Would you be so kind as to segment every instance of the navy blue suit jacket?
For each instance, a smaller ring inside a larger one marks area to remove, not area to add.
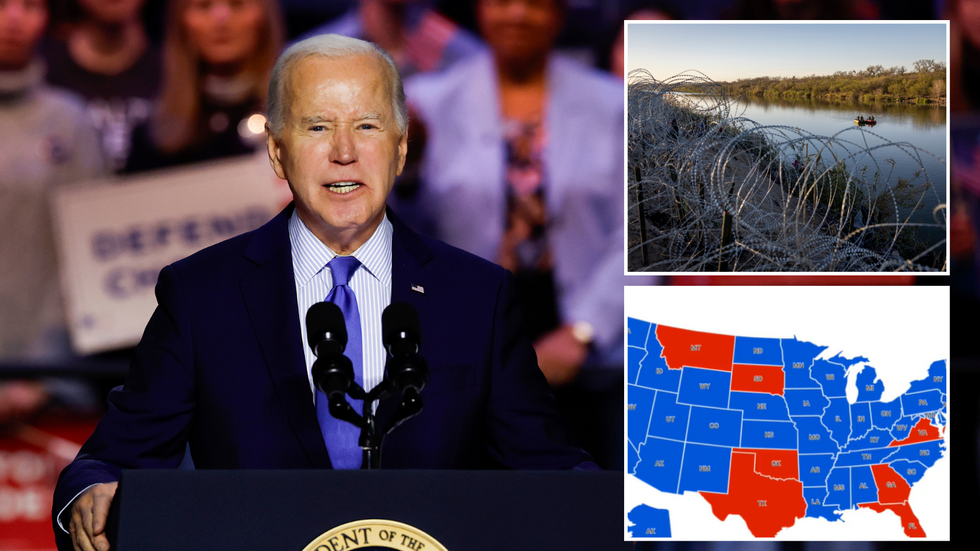
[[[331,468],[330,460],[318,425],[302,347],[287,222],[291,206],[261,228],[209,248],[163,269],[156,290],[159,305],[147,326],[124,385],[113,390],[108,397],[109,410],[74,461],[62,473],[53,499],[55,516],[79,492],[90,484],[117,480],[121,468],[176,468],[188,441],[196,468]],[[514,305],[511,278],[506,270],[468,253],[414,233],[389,212],[393,227],[392,260],[392,301],[406,301],[417,307],[424,337],[420,352],[430,365],[430,380],[423,392],[424,410],[396,429],[383,441],[382,468],[470,469],[478,468],[557,469],[592,466],[588,454],[570,445],[530,343],[518,333],[519,315]],[[393,398],[379,404],[377,418],[382,428],[398,404]],[[411,286],[422,286],[424,293],[413,291]]]

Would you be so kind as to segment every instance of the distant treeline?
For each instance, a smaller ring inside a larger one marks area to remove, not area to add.
[[[913,63],[913,71],[908,71],[905,66],[885,68],[880,65],[873,65],[862,71],[840,71],[828,76],[789,77],[763,77],[720,83],[726,93],[732,96],[758,96],[792,98],[818,98],[836,100],[886,101],[927,103],[936,101],[942,103],[946,97],[946,63],[932,60],[920,60]]]

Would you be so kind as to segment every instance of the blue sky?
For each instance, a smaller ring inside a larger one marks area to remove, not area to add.
[[[911,72],[915,61],[922,59],[947,61],[947,32],[944,22],[900,23],[832,23],[828,24],[779,22],[774,24],[752,23],[713,23],[645,22],[627,24],[627,71],[645,67],[660,81],[690,69],[699,70],[714,81],[725,81],[763,76],[784,76],[830,75],[839,70],[864,70],[870,65],[881,65],[885,68],[904,65]]]

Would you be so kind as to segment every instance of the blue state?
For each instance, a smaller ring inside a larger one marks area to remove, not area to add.
[[[863,503],[878,502],[878,490],[870,466],[859,466],[851,468],[851,503],[856,506]]]
[[[636,464],[633,474],[639,479],[659,490],[668,493],[677,493],[678,482],[684,446],[683,442],[678,442],[650,437],[641,446],[639,450],[640,461]]]
[[[851,491],[850,468],[834,468],[828,477],[827,484],[827,496],[824,501],[824,505],[837,505],[842,509],[849,509],[851,506]]]
[[[797,428],[799,432],[799,444],[798,449],[801,454],[822,453],[834,453],[838,452],[838,446],[832,438],[830,433],[822,423],[819,417],[793,417],[793,421],[797,424]]]
[[[852,429],[850,438],[855,439],[861,438],[867,434],[871,429],[872,425],[871,418],[870,405],[866,402],[858,402],[850,405],[850,409]]]
[[[742,436],[740,448],[797,449],[798,435],[797,429],[794,422],[745,420],[742,424]]]
[[[890,432],[880,429],[872,429],[863,436],[849,442],[845,449],[849,451],[883,448],[888,446],[893,440]]]
[[[663,438],[686,441],[688,423],[691,406],[676,404],[677,394],[660,391],[653,406],[653,412],[649,427],[649,435]]]
[[[627,445],[627,466],[626,468],[628,473],[633,473],[636,466],[639,461],[639,454],[637,449],[632,442]]]
[[[910,434],[917,422],[917,419],[910,416],[904,416],[899,421],[894,424],[890,432],[891,437],[896,440],[905,440]]]
[[[842,467],[866,465],[865,466],[886,462],[884,460],[894,453],[894,448],[879,448],[860,451],[855,451],[843,452],[839,454],[835,466]]]
[[[665,359],[661,356],[663,348],[652,331],[647,343],[647,354],[641,362],[636,380],[638,385],[671,392],[677,392],[682,370],[668,368]]]
[[[656,391],[628,384],[627,391],[627,432],[629,442],[635,446],[645,441],[653,408]]]
[[[934,389],[925,391],[913,393],[906,393],[901,396],[903,415],[914,415],[922,413],[942,410],[944,406],[942,394],[939,390]]]
[[[640,371],[641,361],[646,357],[647,353],[644,349],[642,349],[630,346],[631,347],[627,347],[627,383],[636,383]]]
[[[845,368],[840,364],[825,360],[816,360],[811,370],[811,377],[816,380],[823,390],[824,395],[828,397],[846,397],[846,383]]]
[[[627,338],[627,345],[645,350],[648,337],[656,326],[648,322],[634,318],[628,316],[627,321],[627,327],[628,331]]]
[[[885,429],[890,429],[902,416],[900,400],[896,399],[888,403],[878,402],[871,402],[870,405],[872,417],[872,423],[874,427]]]
[[[668,509],[659,509],[642,504],[632,509],[628,514],[628,520],[633,526],[629,528],[630,536],[637,538],[662,538],[671,537],[669,513]]]
[[[784,392],[784,398],[787,404],[790,416],[804,415],[817,416],[822,415],[824,409],[828,406],[830,402],[822,393],[820,389],[786,389]]]
[[[830,454],[800,454],[798,457],[800,472],[800,479],[804,486],[826,486],[826,480],[834,464],[834,456]]]
[[[790,420],[786,402],[783,396],[764,393],[731,391],[729,409],[738,409],[743,411],[743,419],[778,420]]]
[[[862,356],[859,356],[855,358],[847,358],[838,354],[828,360],[833,363],[841,364],[845,369],[852,365],[859,363],[866,363],[870,360]]]
[[[923,464],[927,467],[933,466],[938,459],[942,457],[943,447],[943,440],[935,440],[921,443],[902,445],[897,447],[895,453],[887,457],[886,462],[892,462],[896,460],[903,459],[911,461],[916,461]]]
[[[785,377],[785,388],[815,388],[820,385],[810,376],[810,369],[816,357],[828,348],[807,342],[801,341],[795,339],[782,339],[781,343],[783,352]]]
[[[830,404],[824,411],[822,418],[823,424],[830,429],[832,438],[837,442],[840,448],[846,445],[851,432],[850,419],[850,409],[846,398],[830,398]]]
[[[917,461],[903,460],[890,461],[888,464],[893,470],[905,479],[910,486],[919,481],[925,473],[927,467]]]
[[[947,392],[947,365],[944,359],[931,363],[927,377],[923,379],[911,382],[908,393],[923,391],[933,389],[939,390],[942,394]]]
[[[733,357],[733,363],[742,364],[769,365],[783,365],[782,352],[779,339],[764,338],[742,337],[736,336],[735,341]]]
[[[741,439],[742,411],[738,410],[717,409],[692,406],[686,441],[730,447],[738,447]]]
[[[681,376],[678,402],[688,404],[724,408],[728,408],[731,383],[731,373],[726,371],[689,367],[685,367]]]
[[[685,447],[679,492],[690,491],[704,491],[720,493],[727,493],[732,449],[725,447],[708,446],[692,443],[688,443]]]
[[[827,487],[820,487],[804,487],[803,494],[807,507],[805,516],[812,518],[822,518],[834,522],[841,518],[833,512],[840,510],[835,505],[828,506],[824,505],[824,501],[827,495]]]
[[[857,395],[856,402],[862,402],[879,401],[883,392],[884,388],[883,382],[879,380],[876,383],[877,374],[875,368],[866,365],[856,377],[855,383],[858,391]]]

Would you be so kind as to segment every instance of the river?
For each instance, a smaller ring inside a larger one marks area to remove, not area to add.
[[[830,137],[846,129],[839,139],[862,144],[866,140],[870,148],[888,142],[905,142],[934,155],[922,154],[917,160],[893,145],[872,152],[877,165],[884,174],[892,171],[889,182],[895,183],[899,177],[923,183],[927,174],[934,187],[925,196],[927,202],[912,218],[913,222],[934,223],[931,212],[937,203],[945,203],[947,195],[947,125],[946,108],[941,106],[858,102],[846,103],[812,99],[778,99],[753,97],[741,99],[732,113],[751,120],[760,125],[780,125],[798,128],[819,136]],[[945,238],[945,230],[938,228],[922,228],[918,234],[931,245]],[[873,174],[875,167],[873,159],[862,157],[848,161],[849,168],[867,166],[867,175]],[[863,133],[853,122],[858,115],[873,115],[878,123],[872,127],[862,127]],[[925,174],[915,178],[914,173],[925,168]],[[838,146],[835,150],[839,155],[842,148]],[[812,145],[808,153],[815,153]],[[894,160],[894,170],[889,161]]]

